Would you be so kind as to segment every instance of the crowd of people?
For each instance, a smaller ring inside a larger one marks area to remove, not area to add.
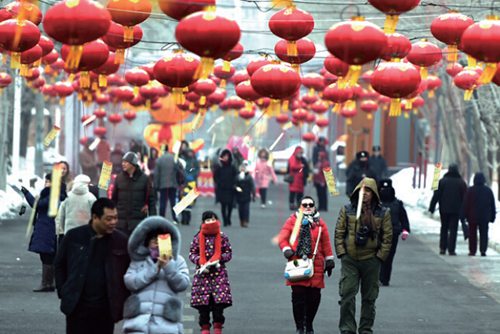
[[[269,163],[269,151],[260,149],[253,171],[236,148],[220,150],[217,163],[212,167],[215,186],[215,201],[221,205],[222,220],[214,211],[205,211],[198,220],[200,227],[192,239],[188,258],[196,267],[192,282],[186,261],[180,254],[181,237],[178,218],[173,209],[177,202],[195,188],[200,169],[196,156],[186,141],[177,154],[169,152],[167,145],[155,160],[144,163],[140,154],[131,150],[122,154],[109,196],[100,197],[91,174],[83,173],[72,179],[68,163],[61,161],[62,175],[58,215],[53,217],[49,215],[52,174],[45,175],[45,187],[38,196],[33,196],[26,188],[21,189],[33,211],[30,221],[33,226],[29,250],[39,254],[42,265],[42,280],[35,292],[57,291],[66,320],[67,333],[113,333],[115,323],[123,319],[123,331],[127,333],[183,333],[181,292],[191,288],[190,305],[198,311],[201,334],[222,333],[225,321],[224,310],[233,303],[227,265],[232,258],[231,242],[221,227],[232,226],[231,215],[234,207],[238,208],[240,226],[246,228],[250,221],[250,204],[259,194],[262,208],[267,208],[267,188],[278,179]],[[327,187],[323,170],[329,167],[329,153],[323,138],[314,147],[311,166],[304,156],[304,149],[298,145],[289,160],[285,181],[289,183],[289,208],[292,212],[285,222],[277,238],[277,243],[288,263],[285,271],[286,285],[291,287],[292,311],[297,334],[314,334],[313,322],[320,305],[325,274],[330,277],[335,266],[335,256],[340,260],[339,296],[340,314],[339,329],[342,334],[372,333],[375,317],[375,306],[380,286],[390,286],[392,267],[399,239],[406,240],[410,233],[410,223],[403,203],[397,197],[379,148],[375,146],[373,158],[365,151],[358,152],[346,172],[349,201],[340,210],[335,227],[333,247],[327,225],[320,214],[328,210]],[[441,219],[440,252],[455,255],[458,222],[468,223],[469,255],[475,255],[477,248],[477,228],[480,234],[479,251],[485,257],[488,237],[488,222],[495,221],[495,205],[493,195],[480,172],[474,176],[474,186],[467,188],[455,165],[451,165],[434,194],[428,211],[434,212],[438,203]],[[192,202],[181,213],[180,224],[190,224]],[[305,186],[311,178],[317,193],[317,200],[305,194]],[[362,303],[359,323],[355,318],[355,298],[360,291]],[[166,234],[171,243],[170,254],[164,253],[159,245]],[[170,203],[171,221],[167,220],[167,203]]]

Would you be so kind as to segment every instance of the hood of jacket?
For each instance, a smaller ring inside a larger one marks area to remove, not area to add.
[[[219,158],[223,156],[224,155],[228,154],[229,155],[229,159],[228,160],[227,165],[231,165],[233,161],[233,155],[229,149],[223,149],[219,155]],[[221,163],[222,165],[222,160]]]
[[[71,190],[71,193],[77,195],[84,195],[90,192],[89,191],[88,185],[89,184],[77,182],[79,183],[74,183]]]
[[[141,261],[145,259],[149,256],[150,252],[149,248],[144,245],[146,239],[149,233],[154,231],[158,231],[158,234],[170,234],[172,243],[172,249],[174,260],[177,260],[180,251],[181,241],[181,237],[178,228],[172,223],[163,217],[157,216],[153,216],[145,219],[138,225],[131,235],[128,242],[128,251],[131,259],[135,261]]]
[[[473,184],[476,185],[485,185],[486,183],[486,179],[483,173],[479,172],[477,173],[476,173],[473,180]]]
[[[449,167],[447,172],[444,176],[444,177],[448,177],[461,178],[460,171],[459,173],[458,165],[454,164],[451,164]]]
[[[351,202],[355,205],[357,205],[357,203],[359,195],[360,190],[363,184],[371,190],[372,190],[376,197],[375,196],[377,203],[380,203],[380,196],[378,192],[377,183],[375,179],[366,177],[364,179],[360,181],[350,196]]]

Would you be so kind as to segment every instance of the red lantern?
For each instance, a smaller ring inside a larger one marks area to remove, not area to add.
[[[308,94],[301,97],[300,101],[302,101],[302,106],[304,106],[306,107],[318,101],[318,99],[319,99],[317,95],[312,95]],[[295,99],[294,101],[296,101]],[[293,105],[292,107],[294,107]]]
[[[456,12],[450,12],[452,13],[443,14],[434,19],[431,24],[431,32],[434,37],[448,46],[448,61],[455,62],[458,60],[458,52],[457,48],[460,43],[463,34],[466,29],[474,23],[474,20],[467,16]]]
[[[52,40],[47,37],[43,35],[41,35],[38,45],[42,48],[42,57],[44,57],[51,53],[54,49],[54,44]]]
[[[126,83],[125,79],[121,76],[117,74],[112,74],[107,77],[108,85],[109,86],[117,86],[117,87],[126,85]]]
[[[320,118],[316,120],[316,124],[319,128],[323,128],[328,127],[329,123],[329,120],[326,118]]]
[[[442,82],[440,78],[434,75],[429,75],[426,81],[427,87],[425,88],[429,90],[429,97],[433,98],[435,94],[435,90],[441,87],[442,86]],[[480,75],[481,75],[481,73],[477,73]]]
[[[427,68],[437,64],[441,61],[442,57],[442,52],[440,48],[434,44],[424,40],[417,42],[412,44],[411,50],[407,56],[408,61],[413,64],[421,67],[421,76],[424,80],[427,76]]]
[[[206,98],[211,94],[217,89],[217,86],[212,79],[200,79],[194,83],[194,90],[197,94],[201,96],[201,97],[199,102],[200,106],[204,106],[206,102]]]
[[[372,100],[364,100],[366,101],[362,101],[360,105],[360,109],[367,114],[368,119],[372,119],[373,118],[372,114],[376,112],[378,109],[378,103]]]
[[[143,36],[143,31],[141,27],[137,25],[133,27],[131,40],[125,40],[126,29],[121,25],[117,23],[111,22],[110,28],[106,34],[101,39],[110,47],[115,49],[116,56],[115,61],[119,64],[124,64],[125,49],[129,48],[135,45],[140,42]]]
[[[283,61],[292,64],[302,64],[310,60],[315,56],[316,50],[315,44],[309,38],[303,38],[296,41],[296,55],[288,55],[288,49],[289,43],[285,40],[281,40],[277,42],[274,48],[275,53],[278,58]]]
[[[230,62],[240,57],[243,53],[244,49],[241,43],[237,43],[229,52],[222,57],[223,61],[223,68],[222,66],[223,71],[227,72],[231,70]]]
[[[73,94],[74,90],[73,86],[70,82],[64,81],[66,82],[57,82],[54,84],[54,88],[56,92],[59,97],[64,98]]]
[[[38,89],[39,89],[44,86],[46,82],[45,79],[41,78],[34,79],[36,80],[31,81],[31,87]]]
[[[315,122],[316,120],[316,116],[312,113],[308,112],[305,122],[309,124],[311,124]]]
[[[448,64],[446,68],[446,72],[452,77],[459,73],[463,70],[463,66],[456,62],[453,63],[449,64]]]
[[[246,68],[249,76],[251,77],[257,70],[266,65],[272,64],[271,60],[270,60],[266,57],[258,57],[260,58],[256,58],[249,61]]]
[[[27,75],[26,74],[25,79],[28,81],[32,81],[38,79],[40,76],[40,70],[37,68],[30,68]]]
[[[93,131],[95,136],[96,136],[101,138],[105,136],[107,132],[107,129],[104,127],[95,127]]]
[[[381,94],[391,98],[391,107],[389,115],[392,116],[399,116],[401,113],[401,99],[411,94],[418,89],[421,82],[421,77],[419,71],[412,64],[397,62],[387,62],[385,63],[381,63],[374,71],[371,81],[371,85],[373,89]]]
[[[28,65],[26,64],[31,64],[41,59],[42,55],[42,49],[39,45],[35,45],[34,47],[25,51],[21,52],[21,56],[20,60],[21,64]]]
[[[224,65],[218,65],[214,67],[214,73],[215,77],[221,80],[220,85],[221,88],[225,88],[227,80],[231,78],[235,73],[236,71],[234,67],[233,68],[229,62],[229,70],[226,69]]]
[[[309,113],[308,113],[306,109],[298,108],[292,112],[292,118],[296,119],[299,122],[305,121],[306,120]]]
[[[27,1],[15,1],[6,5],[1,11],[3,11],[5,16],[5,20],[10,19],[16,19],[20,21],[27,20],[38,26],[42,20],[42,13],[38,7],[34,4]]]
[[[139,92],[139,87],[146,85],[149,82],[150,78],[148,74],[145,70],[138,68],[132,68],[134,69],[130,69],[125,72],[125,80],[134,87],[134,93],[137,95]]]
[[[158,3],[163,13],[172,18],[178,21],[187,16],[193,13],[204,10],[207,6],[215,6],[216,2],[215,0],[159,0]]]
[[[344,107],[340,109],[340,115],[346,119],[346,123],[347,125],[351,125],[352,123],[352,118],[354,118],[357,114],[357,110],[356,108]]]
[[[251,108],[244,108],[240,110],[238,114],[239,114],[239,118],[240,117],[248,121],[248,120],[252,119],[255,115],[256,114],[255,109]]]
[[[136,119],[137,115],[135,111],[131,110],[132,111],[128,111],[124,112],[124,113],[123,117],[130,123],[134,120]]]
[[[159,98],[162,94],[164,91],[163,87],[160,83],[152,81],[147,84],[140,87],[139,89],[139,93],[141,97],[145,100],[146,104],[145,104],[147,108],[149,108],[152,102]]]
[[[316,140],[316,136],[312,133],[311,132],[307,132],[302,135],[302,138],[305,142],[310,143]]]
[[[217,88],[214,92],[207,97],[208,102],[212,105],[218,105],[224,101],[226,97],[226,90],[219,88]]]
[[[348,74],[349,68],[349,64],[346,63],[332,55],[328,55],[325,59],[324,62],[324,66],[326,70],[330,73],[335,75],[338,77],[344,77]]]
[[[218,15],[213,10],[209,10],[204,12],[198,12],[190,15],[182,19],[176,27],[175,36],[178,42],[186,49],[200,56],[201,58],[201,66],[197,74],[198,77],[206,79],[213,71],[214,59],[220,58],[224,56],[235,47],[239,40],[241,33],[238,24],[234,21]]]
[[[40,39],[41,34],[37,26],[29,21],[19,21],[16,19],[10,19],[0,23],[0,47],[11,52],[11,67],[16,68],[20,68],[20,53],[36,46]]]
[[[69,69],[75,69],[79,67],[80,58],[82,51],[82,45],[95,40],[105,35],[109,28],[111,21],[111,17],[108,11],[97,2],[86,0],[72,1],[74,0],[67,0],[56,3],[47,10],[44,19],[43,24],[45,32],[52,38],[60,42],[71,46],[69,54],[65,63]]]
[[[301,83],[301,79],[298,73],[292,69],[284,65],[278,64],[269,64],[271,65],[266,65],[257,70],[251,77],[251,85],[258,94],[268,97],[272,99],[271,116],[276,116],[279,112],[279,99],[286,99],[294,95],[299,90]]]
[[[94,102],[99,105],[104,105],[110,102],[110,98],[109,94],[101,93],[97,93],[94,98]]]
[[[9,86],[12,82],[12,78],[8,73],[4,72],[0,72],[0,89]]]
[[[79,61],[79,65],[75,68],[68,67],[64,69],[70,72],[80,71],[80,84],[82,88],[90,88],[90,76],[88,72],[105,64],[109,55],[109,50],[107,45],[101,40],[95,40],[84,45],[81,50]],[[68,65],[68,61],[71,56],[71,46],[64,45],[61,49],[61,55],[63,59]]]
[[[271,105],[271,99],[267,97],[263,97],[256,100],[255,103],[261,110],[265,109]]]
[[[107,114],[105,109],[99,108],[100,109],[96,109],[93,113],[97,118],[102,119],[105,117],[106,117]]]
[[[322,75],[315,73],[308,73],[302,77],[302,85],[307,88],[309,89],[310,96],[314,94],[314,92],[319,92],[324,90],[325,86],[324,79]]]
[[[247,101],[252,102],[262,97],[262,96],[255,91],[251,84],[250,80],[249,80],[242,82],[235,86],[235,91],[238,96],[243,99]]]
[[[386,61],[390,61],[393,59],[402,59],[406,57],[410,51],[412,47],[410,40],[404,35],[397,33],[387,35],[387,44],[385,48],[381,57]]]
[[[227,105],[228,109],[231,109],[238,110],[245,107],[245,101],[242,99],[236,96],[231,96],[231,97],[225,100],[226,102],[227,100]]]
[[[289,121],[289,117],[288,114],[281,114],[277,116],[276,117],[276,121],[280,124],[284,124],[288,122]]]
[[[58,52],[56,50],[52,50],[50,53],[43,57],[42,58],[42,63],[46,65],[48,65],[52,64],[58,60],[59,56]]]
[[[236,71],[234,75],[233,75],[231,79],[234,85],[236,86],[240,83],[242,82],[250,79],[250,77],[246,70],[238,70],[240,71]]]
[[[107,85],[107,76],[115,73],[119,70],[120,66],[120,64],[115,62],[115,53],[109,51],[108,56],[108,57],[105,63],[102,65],[94,69],[92,72],[98,75],[99,85],[99,87],[106,87]]]
[[[110,95],[116,99],[117,101],[124,102],[128,102],[135,98],[133,97],[135,96],[134,91],[131,87],[127,86],[119,86],[121,87],[116,87],[111,90],[110,91]]]
[[[326,71],[323,76],[324,81],[324,85],[327,86],[336,82],[337,82],[339,78],[335,75],[330,73],[331,72]]]
[[[424,106],[425,104],[425,100],[420,96],[416,96],[412,101],[412,105],[414,109],[416,108],[420,108]]]
[[[134,27],[147,19],[150,15],[152,8],[151,2],[148,0],[112,0],[108,2],[107,8],[111,15],[113,21],[123,26],[125,31],[123,38],[124,42],[132,42],[134,39]]]
[[[399,19],[399,15],[403,13],[407,12],[417,7],[421,0],[399,0],[395,1],[393,0],[368,0],[371,5],[380,11],[386,14],[386,20],[384,26],[384,31],[387,33],[394,33]]]
[[[361,72],[361,65],[375,60],[381,56],[387,44],[387,37],[382,30],[372,23],[364,21],[363,18],[357,17],[350,21],[337,23],[331,27],[325,36],[325,44],[329,52],[346,63],[350,64],[350,84],[354,86]]]
[[[296,41],[309,35],[314,28],[314,20],[311,14],[303,10],[290,6],[292,7],[285,8],[279,11],[272,16],[269,21],[269,28],[273,34],[287,41],[287,55],[292,56],[297,56],[297,48]]]
[[[322,100],[319,100],[314,103],[310,107],[313,112],[319,115],[323,114],[328,111],[329,107],[329,104],[326,102]]]
[[[334,103],[343,103],[349,100],[353,97],[353,89],[350,87],[344,87],[340,88],[338,83],[334,83],[325,88],[323,92],[323,98],[326,100],[331,101]]]

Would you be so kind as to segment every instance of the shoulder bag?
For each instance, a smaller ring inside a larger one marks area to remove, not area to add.
[[[287,280],[291,282],[297,282],[305,280],[312,278],[314,274],[314,262],[318,247],[321,240],[322,226],[319,227],[318,239],[317,239],[312,259],[297,259],[288,261],[285,268],[284,275]]]

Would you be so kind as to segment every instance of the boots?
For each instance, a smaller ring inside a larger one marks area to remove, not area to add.
[[[49,265],[43,264],[42,267],[42,275],[41,284],[39,288],[33,289],[33,292],[52,292],[55,290],[54,285],[54,267],[53,265]]]
[[[202,325],[201,328],[201,334],[210,334],[210,326],[209,324],[207,325]]]
[[[244,220],[240,221],[240,223],[241,227],[246,228],[248,228],[248,221],[245,221]]]
[[[223,324],[221,323],[216,323],[212,324],[214,325],[214,334],[222,334],[223,332],[222,333]]]

